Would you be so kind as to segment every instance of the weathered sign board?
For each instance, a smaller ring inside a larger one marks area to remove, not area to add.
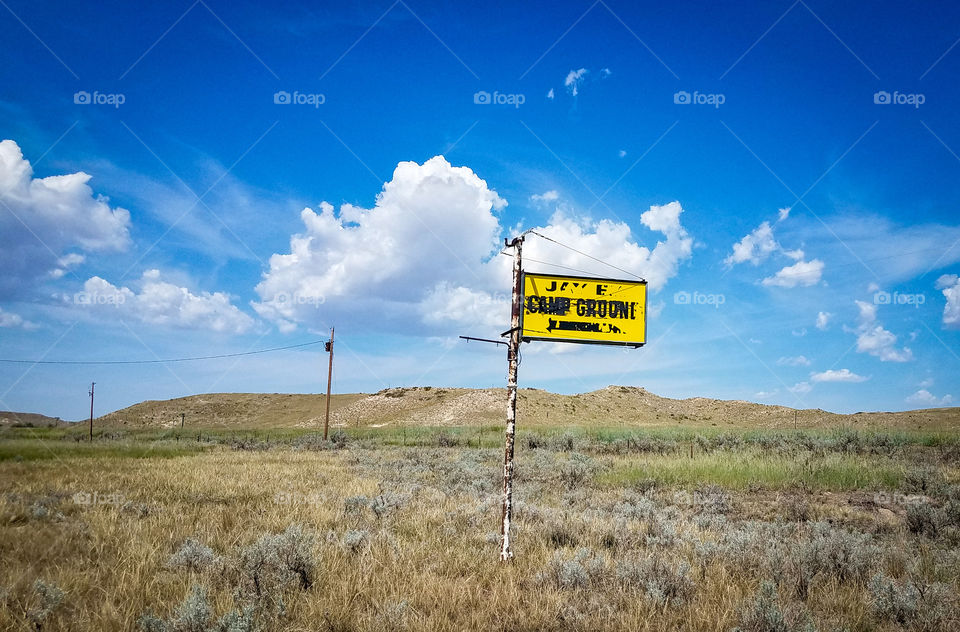
[[[617,345],[639,347],[646,343],[646,322],[647,290],[646,281],[634,281],[541,274],[523,273],[523,306],[521,320],[521,336],[524,341],[539,340],[578,343]]]

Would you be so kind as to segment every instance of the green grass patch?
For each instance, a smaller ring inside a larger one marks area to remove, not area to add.
[[[13,439],[0,442],[0,461],[30,461],[84,458],[167,458],[197,454],[207,449],[207,445],[200,443],[183,441],[179,442],[159,441],[149,442],[135,441],[112,441],[76,442],[69,440],[26,439]]]
[[[904,476],[903,465],[884,458],[867,458],[842,455],[828,455],[824,458],[812,459],[766,456],[749,452],[698,454],[692,459],[675,455],[661,456],[654,455],[614,461],[612,468],[598,475],[598,480],[601,484],[614,487],[628,487],[644,479],[653,479],[669,485],[690,485],[713,484],[732,489],[762,488],[775,490],[797,488],[832,491],[842,491],[862,489],[900,489]]]

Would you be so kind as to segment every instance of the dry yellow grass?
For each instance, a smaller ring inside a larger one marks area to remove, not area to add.
[[[42,624],[42,630],[133,630],[146,611],[168,618],[195,584],[208,587],[217,616],[238,607],[235,584],[221,567],[199,572],[168,568],[167,561],[189,537],[211,547],[217,555],[232,559],[262,535],[279,533],[295,523],[315,532],[316,582],[306,590],[291,585],[284,592],[286,615],[262,620],[265,630],[730,630],[765,575],[721,558],[702,564],[695,551],[696,543],[716,541],[728,526],[752,518],[795,520],[785,502],[771,502],[771,488],[721,492],[716,517],[690,497],[698,484],[662,484],[643,496],[629,483],[609,479],[632,459],[616,455],[587,457],[522,448],[519,458],[516,560],[508,566],[496,563],[499,450],[406,448],[350,445],[341,450],[305,451],[282,448],[253,452],[216,449],[198,455],[173,458],[70,458],[0,463],[0,483],[7,492],[0,503],[0,586],[6,590],[0,610],[0,630],[32,629],[29,612],[39,605],[32,587],[37,578],[58,585],[66,594],[62,605]],[[896,522],[884,521],[874,503],[853,504],[853,495],[834,491],[808,495],[795,488],[787,493],[808,499],[811,519],[828,517],[873,533],[884,551],[876,566],[894,573],[889,551],[900,549],[927,565],[914,572],[957,589],[956,541],[913,536],[901,525],[905,508],[894,506]],[[792,596],[790,585],[780,586],[785,608],[805,606],[823,630],[842,625],[851,630],[899,629],[871,617],[863,584],[825,576],[814,585],[804,605]],[[642,586],[616,580],[616,563],[651,555],[691,564],[692,593],[687,601],[662,603],[650,597]],[[553,555],[570,560],[582,546],[603,566],[603,580],[565,585],[548,580]],[[381,516],[347,499],[395,494],[401,503]],[[635,518],[627,513],[650,501],[663,518]],[[350,530],[366,532],[366,543],[353,553],[344,541]],[[937,474],[945,483],[957,479],[957,470],[945,463]],[[669,523],[679,530],[674,540],[656,530]],[[906,468],[928,459],[914,455],[901,461]],[[861,464],[869,469],[878,462],[865,456]],[[663,458],[661,474],[672,466]]]

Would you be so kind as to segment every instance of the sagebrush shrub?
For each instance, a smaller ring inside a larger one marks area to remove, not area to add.
[[[407,498],[402,495],[388,491],[381,490],[380,494],[372,499],[369,506],[378,520],[381,520],[391,513],[403,506],[407,502]]]
[[[408,629],[410,625],[411,609],[408,601],[403,600],[399,601],[388,602],[382,605],[377,613],[376,618],[377,629],[384,632],[397,632]]]
[[[369,532],[364,530],[350,530],[345,533],[343,540],[344,549],[349,552],[355,554],[360,552],[365,549],[369,542]]]
[[[545,533],[550,544],[555,548],[568,548],[576,546],[580,541],[578,530],[573,527],[569,522],[561,520],[555,519],[549,522],[545,528]]]
[[[815,523],[810,534],[802,538],[775,563],[770,565],[770,572],[776,574],[780,581],[793,580],[797,597],[805,600],[813,584],[821,577],[834,578],[839,582],[865,582],[877,563],[881,549],[872,543],[870,535],[832,528],[828,523]]]
[[[39,579],[34,582],[33,590],[37,600],[36,606],[30,609],[27,614],[31,622],[37,630],[41,630],[44,623],[59,607],[63,601],[65,594],[56,584],[44,582],[43,580]]]
[[[925,535],[932,538],[936,537],[940,530],[941,523],[943,521],[939,511],[926,502],[912,503],[907,506],[906,517],[906,525],[910,532],[919,535]]]
[[[241,600],[251,603],[260,609],[280,615],[285,611],[283,592],[292,584],[304,589],[310,588],[315,580],[315,562],[311,551],[316,538],[299,525],[291,525],[283,533],[263,536],[241,552],[237,564],[239,573],[238,594]]]
[[[596,470],[596,465],[589,456],[581,454],[575,453],[566,461],[561,463],[556,469],[556,477],[561,484],[568,489],[576,489],[583,486]]]
[[[871,612],[878,620],[893,622],[902,625],[911,625],[917,629],[931,632],[946,629],[946,623],[950,617],[952,605],[956,598],[950,586],[938,583],[927,583],[908,578],[902,582],[896,582],[882,573],[876,573],[870,581],[868,587],[871,599]]]
[[[619,582],[626,587],[643,589],[648,599],[660,603],[684,603],[690,598],[694,590],[694,583],[690,576],[690,565],[684,561],[670,562],[660,555],[654,554],[637,560],[627,560],[619,562],[616,567],[616,576]]]
[[[554,554],[544,571],[538,574],[538,581],[542,584],[546,584],[562,589],[582,589],[601,585],[607,577],[607,568],[602,558],[586,548],[581,548],[571,557],[559,551]]]
[[[254,608],[248,605],[241,611],[231,611],[212,623],[213,609],[209,602],[209,595],[205,588],[194,585],[188,595],[173,613],[168,621],[149,614],[141,616],[136,624],[141,632],[257,632],[260,628],[257,623]]]
[[[910,582],[899,584],[882,573],[876,573],[870,581],[868,586],[871,598],[871,610],[878,619],[892,621],[902,625],[910,621],[916,616],[920,606],[920,593]]]
[[[171,628],[173,632],[206,632],[213,612],[209,602],[208,592],[205,588],[195,585],[188,596],[176,611],[171,621]]]
[[[184,568],[190,571],[195,571],[202,572],[211,566],[218,558],[210,547],[188,538],[183,544],[178,551],[171,555],[167,562],[168,568]]]
[[[764,581],[754,597],[741,609],[739,617],[739,625],[733,632],[817,632],[807,613],[803,611],[790,612],[782,607],[775,585],[771,582]]]
[[[944,484],[944,477],[938,469],[926,466],[907,469],[905,473],[903,485],[906,491],[930,495],[934,495],[942,491]]]

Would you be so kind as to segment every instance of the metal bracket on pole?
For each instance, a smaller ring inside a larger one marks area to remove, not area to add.
[[[494,340],[490,339],[467,336],[462,336],[462,335],[458,337],[468,341],[475,341],[491,343],[498,345],[507,345],[507,343],[499,340]]]

